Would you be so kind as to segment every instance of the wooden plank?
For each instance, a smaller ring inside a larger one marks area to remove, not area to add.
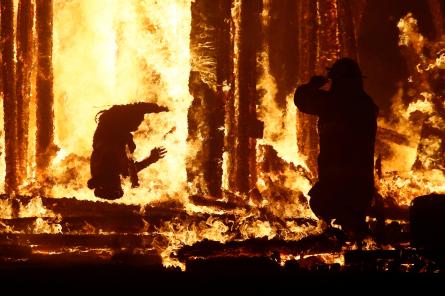
[[[340,252],[342,247],[342,240],[331,235],[321,234],[322,235],[310,236],[297,241],[286,241],[279,239],[270,239],[265,238],[259,239],[250,239],[242,241],[231,241],[226,243],[204,240],[191,246],[185,246],[178,251],[178,260],[185,261],[189,258],[204,258],[227,257],[235,257],[243,255],[250,256],[269,256],[274,253],[291,255],[312,254],[328,252]]]

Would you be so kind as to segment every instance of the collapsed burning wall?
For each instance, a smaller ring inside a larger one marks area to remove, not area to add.
[[[265,237],[276,248],[276,240],[291,243],[321,231],[308,205],[307,192],[316,179],[316,158],[318,151],[317,118],[297,112],[292,100],[296,86],[308,80],[314,73],[323,74],[326,67],[339,57],[350,56],[361,61],[367,58],[360,46],[362,22],[370,1],[329,0],[325,1],[219,0],[121,1],[7,0],[1,2],[2,87],[4,128],[4,182],[6,196],[1,200],[2,232],[16,235],[15,240],[21,247],[31,240],[41,253],[57,248],[74,254],[79,246],[92,250],[103,249],[102,257],[110,249],[136,249],[145,254],[160,254],[165,265],[178,264],[178,260],[196,256],[193,250],[185,249],[178,255],[178,248],[205,240],[236,243],[247,239]],[[388,218],[406,219],[406,206],[418,195],[443,191],[443,86],[444,57],[443,46],[443,19],[440,1],[428,1],[437,35],[428,39],[421,34],[413,15],[405,15],[399,21],[400,44],[410,77],[400,83],[400,91],[395,95],[381,100],[392,100],[390,111],[384,112],[379,123],[376,163],[376,176],[379,192],[385,203]],[[168,153],[165,159],[141,173],[142,187],[128,190],[122,199],[112,203],[99,200],[85,187],[89,176],[89,160],[96,113],[114,104],[125,104],[138,101],[149,101],[168,106],[171,112],[148,117],[135,135],[137,147],[136,158],[142,158],[153,146],[166,146]],[[299,254],[305,247],[283,245],[281,256]],[[338,245],[323,250],[315,239],[311,252],[341,251]],[[113,245],[120,232],[127,234],[117,245]],[[69,243],[63,234],[78,235]],[[393,243],[407,239],[401,235]]]

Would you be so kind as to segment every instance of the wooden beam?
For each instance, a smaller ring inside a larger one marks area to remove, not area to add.
[[[187,139],[196,152],[187,164],[188,181],[192,183],[198,193],[221,198],[223,173],[222,164],[223,158],[224,138],[225,102],[224,84],[231,80],[233,73],[232,68],[232,51],[230,33],[230,26],[231,0],[199,0],[192,3],[191,9],[192,13],[192,25],[190,37],[190,46],[192,57],[192,67],[189,82],[189,89],[194,98],[188,113],[189,134]]]
[[[17,24],[17,33],[16,37],[17,49],[17,123],[18,157],[18,171],[19,183],[21,183],[27,176],[28,135],[29,125],[29,112],[31,92],[31,79],[33,52],[33,35],[34,13],[34,4],[32,0],[20,0],[18,9]]]
[[[36,162],[40,177],[49,165],[51,158],[55,154],[54,136],[54,117],[53,102],[54,104],[53,87],[52,43],[53,25],[53,0],[37,0],[36,5],[36,21],[38,50],[38,70],[36,86],[36,117],[37,121],[36,148]]]
[[[17,191],[17,125],[16,78],[16,74],[14,48],[14,15],[13,0],[0,0],[1,16],[1,42],[0,42],[2,57],[1,69],[3,82],[3,97],[4,119],[5,149],[6,174],[5,181],[5,192],[9,194]]]
[[[238,107],[236,111],[235,132],[237,140],[235,144],[234,151],[235,158],[232,164],[232,182],[236,191],[246,194],[256,186],[256,138],[260,135],[254,135],[254,127],[259,124],[257,119],[256,108],[258,97],[256,90],[257,76],[257,54],[261,44],[261,21],[260,16],[262,9],[262,5],[261,1],[255,0],[242,0],[240,9],[239,30],[239,55],[236,67],[238,68],[237,86],[238,90],[235,94],[235,106]]]

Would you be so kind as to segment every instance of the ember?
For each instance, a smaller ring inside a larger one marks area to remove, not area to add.
[[[427,212],[411,206],[417,204],[429,208],[437,203],[441,208],[445,191],[445,109],[443,102],[445,95],[445,2],[438,0],[415,2],[324,0],[129,0],[1,0],[1,64],[0,95],[3,99],[0,174],[4,190],[0,198],[0,261],[15,266],[45,262],[61,264],[100,264],[108,262],[148,267],[174,274],[179,270],[199,273],[210,269],[260,266],[280,273],[364,271],[443,272],[445,262],[439,250],[443,249],[443,240],[435,240],[424,234],[432,224]],[[295,90],[315,75],[325,75],[326,69],[342,56],[358,60],[366,77],[365,86],[380,108],[375,149],[375,197],[367,214],[368,236],[364,241],[353,241],[337,224],[329,225],[317,218],[311,209],[308,192],[318,179],[317,162],[319,147],[316,117],[298,111],[293,102]],[[97,114],[114,106],[132,106],[142,102],[169,112],[147,111],[140,127],[130,130],[132,160],[143,160],[156,147],[165,147],[155,163],[121,180],[123,189],[112,201],[98,197],[87,187]],[[441,215],[437,210],[430,213],[436,217]]]

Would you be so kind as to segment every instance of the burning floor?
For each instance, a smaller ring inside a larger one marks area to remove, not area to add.
[[[133,274],[140,272],[164,279],[200,274],[203,280],[210,272],[213,276],[224,277],[230,275],[235,279],[242,277],[257,278],[273,276],[314,276],[318,275],[334,277],[341,274],[349,277],[353,274],[427,274],[436,276],[443,275],[445,264],[442,249],[415,247],[410,233],[408,208],[386,208],[386,216],[393,218],[382,225],[374,218],[367,219],[371,230],[369,237],[360,245],[352,241],[338,228],[320,229],[316,220],[309,218],[291,219],[282,221],[269,215],[257,216],[250,221],[237,215],[236,210],[243,210],[239,202],[217,202],[196,196],[189,199],[199,207],[211,207],[216,213],[191,213],[178,203],[168,202],[143,207],[102,202],[80,201],[73,198],[17,198],[22,217],[1,220],[0,249],[1,272],[5,274],[20,274],[40,269],[72,273],[87,266],[108,274],[112,270],[127,271]],[[298,239],[291,237],[287,222],[308,231]],[[40,208],[40,217],[26,216],[23,210]],[[272,233],[269,228],[269,236],[261,237],[261,230],[267,223],[276,229]],[[243,227],[249,226],[256,229],[247,235]],[[3,202],[12,200],[3,195]]]

